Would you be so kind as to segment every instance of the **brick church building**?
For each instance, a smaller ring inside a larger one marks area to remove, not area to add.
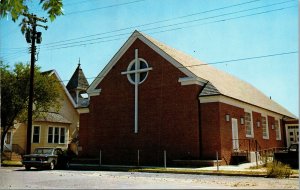
[[[180,160],[216,160],[216,153],[223,164],[230,164],[234,155],[245,152],[248,156],[255,151],[261,151],[279,147],[283,147],[297,140],[298,136],[291,138],[287,133],[290,128],[297,129],[293,132],[298,135],[298,120],[293,114],[275,102],[251,85],[239,79],[202,62],[188,55],[166,45],[136,30],[114,56],[88,88],[89,100],[89,105],[80,109],[80,120],[79,141],[81,157],[99,158],[101,153],[101,164],[152,165],[164,165],[164,154],[168,163],[172,164]]]

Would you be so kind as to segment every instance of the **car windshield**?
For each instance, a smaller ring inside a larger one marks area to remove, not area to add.
[[[52,154],[53,149],[49,148],[37,148],[36,150],[35,148],[34,154]]]

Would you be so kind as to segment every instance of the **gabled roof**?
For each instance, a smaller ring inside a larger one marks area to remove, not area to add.
[[[109,71],[117,62],[120,58],[132,44],[136,39],[140,39],[142,41],[163,57],[189,77],[207,84],[205,88],[199,96],[215,95],[219,94],[239,100],[265,109],[270,111],[284,115],[289,117],[296,118],[296,117],[286,109],[274,101],[269,98],[264,94],[253,86],[248,83],[222,71],[217,69],[194,58],[180,51],[170,47],[158,41],[147,35],[141,33],[137,31],[135,31],[115,55],[101,72],[88,89],[87,92],[91,94],[97,90],[96,88],[101,81]]]
[[[80,62],[78,65],[78,66],[72,76],[66,87],[69,91],[71,90],[78,89],[82,90],[86,90],[89,86],[88,82],[80,66]]]
[[[47,71],[41,73],[49,76],[54,75],[55,75],[55,76],[60,83],[60,84],[68,98],[74,108],[76,108],[75,102],[74,101],[69,92],[64,84],[56,71],[57,70],[51,70]]]

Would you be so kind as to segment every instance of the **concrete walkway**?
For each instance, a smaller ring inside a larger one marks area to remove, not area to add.
[[[253,171],[254,168],[256,171],[266,171],[265,168],[260,169],[255,169],[256,166],[256,162],[252,162],[250,163],[245,163],[237,165],[227,165],[219,166],[219,170],[226,171]],[[216,166],[209,166],[211,167],[206,167],[196,168],[196,170],[204,170],[213,171],[217,171],[218,167]],[[258,166],[262,165],[264,163],[262,162],[258,162]]]
[[[217,167],[218,166],[201,167],[197,168],[193,167],[194,168],[188,167],[168,167],[167,165],[166,169],[186,170],[205,171],[218,171],[219,168],[219,171],[252,171],[254,170],[260,172],[266,171],[266,169],[264,168],[258,169],[254,168],[256,167],[256,162],[251,162],[253,163],[245,163],[238,165],[225,165]],[[117,170],[121,169],[128,170],[126,169],[139,168],[143,168],[148,169],[150,168],[155,169],[153,168],[160,169],[164,169],[164,167],[150,166],[143,166],[139,167],[135,166],[113,165],[101,165],[101,166],[97,164],[76,164],[74,163],[69,165],[72,168],[76,168],[95,169],[95,170],[103,168],[110,169],[117,169]],[[262,165],[264,163],[260,162],[259,161],[258,165]]]

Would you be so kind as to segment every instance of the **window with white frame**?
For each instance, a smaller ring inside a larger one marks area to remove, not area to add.
[[[275,120],[275,126],[276,136],[276,140],[281,140],[281,132],[279,120]]]
[[[269,139],[269,132],[268,128],[270,128],[268,126],[267,117],[262,116],[262,120],[261,118],[262,122],[262,126],[263,134],[263,139]]]
[[[252,120],[252,116],[251,112],[245,112],[245,120],[244,118],[245,122],[246,132],[246,137],[254,137],[253,127]]]
[[[33,126],[32,141],[32,143],[39,143],[40,139],[40,126]]]
[[[65,137],[66,135],[66,129],[63,127],[49,127],[48,130],[48,143],[64,144],[66,139]]]

